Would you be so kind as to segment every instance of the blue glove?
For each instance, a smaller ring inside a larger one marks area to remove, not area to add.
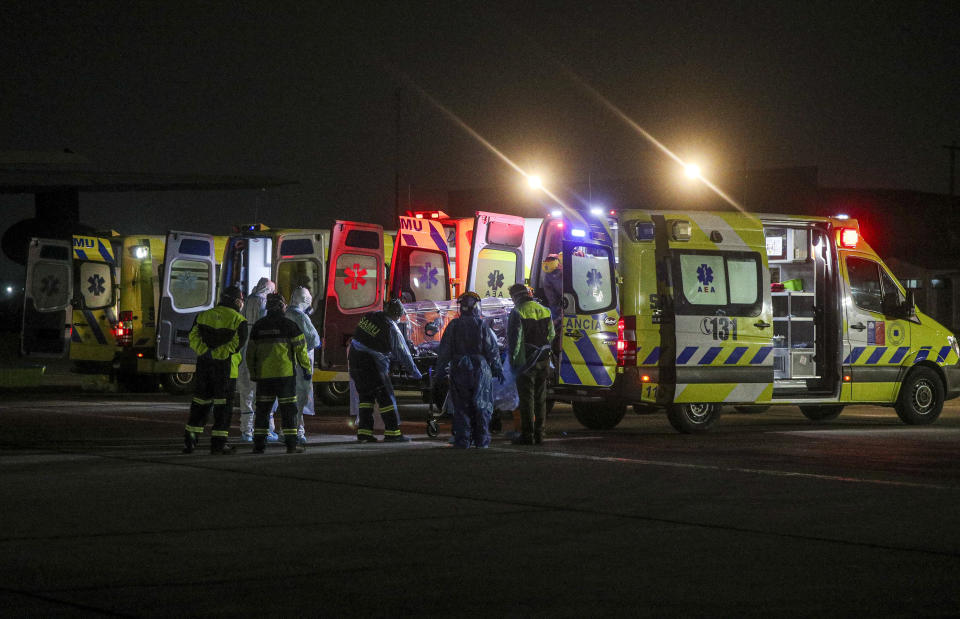
[[[313,372],[310,370],[306,368],[301,368],[301,373],[302,377],[306,380],[310,380],[312,377]]]

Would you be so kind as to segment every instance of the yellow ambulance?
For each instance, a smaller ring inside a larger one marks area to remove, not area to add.
[[[625,209],[613,217],[570,214],[544,221],[536,247],[531,276],[533,288],[543,290],[546,274],[539,264],[550,253],[562,259],[561,346],[552,398],[571,401],[577,418],[588,428],[609,428],[619,423],[631,403],[639,410],[665,409],[672,426],[684,433],[705,432],[715,424],[724,405],[753,407],[794,404],[811,420],[835,419],[847,404],[891,405],[906,424],[925,424],[937,420],[945,400],[960,395],[960,351],[955,335],[916,308],[911,291],[905,290],[862,236],[856,221],[842,217],[810,217],[732,212],[668,212]]]

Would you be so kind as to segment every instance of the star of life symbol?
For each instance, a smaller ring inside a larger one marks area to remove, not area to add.
[[[602,274],[598,270],[594,268],[589,271],[586,276],[587,285],[590,287],[597,288],[602,285]]]
[[[59,279],[53,276],[48,275],[41,280],[40,291],[44,296],[53,296],[59,292]]]
[[[88,278],[87,282],[89,285],[87,289],[89,293],[95,296],[101,296],[105,291],[105,286],[104,288],[105,279],[97,273]]]
[[[436,276],[438,272],[438,268],[432,267],[432,263],[428,262],[424,265],[419,267],[421,272],[420,274],[421,280],[425,283],[425,287],[429,289],[434,286],[437,286],[439,282]]]
[[[352,290],[357,290],[359,286],[364,286],[366,282],[365,276],[368,274],[366,268],[361,268],[359,264],[355,263],[352,268],[348,267],[345,270],[347,277],[344,278],[344,283],[351,286]]]
[[[714,279],[713,274],[713,269],[706,264],[701,264],[697,270],[697,278],[700,283],[705,286],[709,285]]]
[[[500,269],[496,269],[488,275],[488,288],[489,288],[495,291],[503,286],[504,280],[504,275],[498,270]]]

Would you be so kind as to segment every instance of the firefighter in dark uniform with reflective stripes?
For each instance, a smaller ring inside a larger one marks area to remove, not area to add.
[[[227,442],[234,393],[242,349],[248,339],[248,324],[241,312],[244,303],[242,291],[236,285],[224,289],[218,305],[199,314],[189,334],[190,345],[197,355],[195,378],[196,384],[188,421],[186,425],[184,453],[193,453],[212,408],[214,420],[211,435],[211,454],[233,454],[233,448]]]
[[[528,445],[542,443],[546,413],[546,389],[549,366],[551,343],[556,336],[550,310],[533,300],[530,290],[524,284],[518,283],[508,289],[515,306],[508,319],[508,349],[516,378],[519,397],[521,421],[521,434],[512,443]]]
[[[359,402],[359,416],[357,440],[363,442],[377,442],[373,432],[373,408],[376,401],[385,427],[384,441],[408,441],[399,428],[400,420],[389,374],[391,358],[403,364],[415,381],[422,378],[396,322],[404,314],[400,300],[393,299],[384,306],[384,311],[369,313],[363,316],[354,332],[348,351],[348,364],[350,375],[356,386]]]
[[[246,359],[252,380],[256,382],[256,404],[254,424],[254,453],[263,453],[269,431],[269,416],[275,400],[277,401],[287,453],[304,453],[305,447],[298,444],[298,434],[296,392],[296,373],[306,376],[312,373],[312,365],[308,356],[304,334],[296,323],[284,316],[286,305],[281,294],[268,294],[266,304],[267,314],[253,325],[246,353]]]

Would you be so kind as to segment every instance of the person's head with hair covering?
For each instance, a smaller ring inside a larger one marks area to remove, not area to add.
[[[404,314],[403,305],[399,299],[394,298],[388,301],[384,306],[384,312],[389,319],[396,321]]]
[[[312,304],[312,297],[309,289],[299,285],[291,294],[290,302],[290,306],[297,308],[306,313],[310,308]]]
[[[271,294],[276,292],[276,286],[274,282],[267,277],[261,277],[257,284],[251,292],[251,294]]]
[[[266,305],[267,314],[281,313],[285,311],[286,307],[286,303],[284,298],[281,294],[275,293],[267,294]]]
[[[481,312],[480,304],[481,300],[480,296],[475,292],[471,291],[467,291],[458,296],[459,307],[461,315],[472,316],[479,316]]]

